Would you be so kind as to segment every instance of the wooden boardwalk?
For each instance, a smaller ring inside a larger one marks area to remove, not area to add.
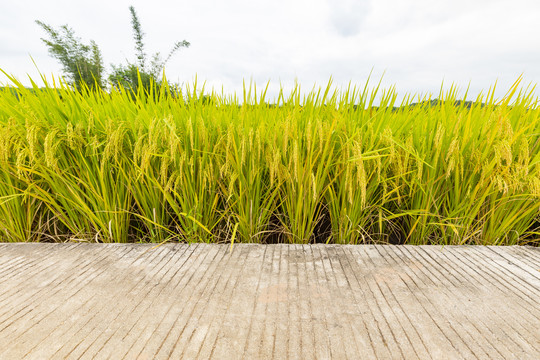
[[[155,248],[151,245],[91,244],[30,244],[0,244],[0,359],[209,359],[500,359],[540,359],[540,249],[527,247],[354,246],[314,245],[235,245],[231,253],[227,245],[190,245],[168,244]]]

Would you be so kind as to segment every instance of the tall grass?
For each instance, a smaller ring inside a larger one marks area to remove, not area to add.
[[[281,92],[275,105],[267,104],[265,89],[257,94],[256,85],[245,86],[242,105],[235,97],[219,95],[204,96],[204,87],[171,92],[165,80],[163,87],[133,96],[126,90],[76,92],[61,81],[29,90],[11,76],[12,88],[0,90],[0,241],[23,241],[159,242],[163,241],[329,243],[491,244],[539,244],[540,166],[540,110],[532,89],[521,90],[519,78],[500,102],[494,99],[494,87],[473,103],[456,102],[456,87],[438,95],[439,103],[426,97],[413,107],[410,95],[398,107],[395,89],[385,90],[350,87],[341,93],[329,86],[302,95],[298,86],[288,95]]]

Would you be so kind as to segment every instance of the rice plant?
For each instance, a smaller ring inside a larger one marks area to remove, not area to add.
[[[408,96],[398,106],[396,89],[362,88],[333,89],[331,80],[326,87],[303,94],[298,84],[289,95],[281,92],[271,105],[266,97],[268,86],[257,94],[256,84],[245,85],[241,103],[236,96],[207,94],[196,84],[183,90],[170,90],[166,82],[134,94],[120,87],[107,92],[96,88],[77,91],[61,80],[44,81],[47,86],[27,88],[6,73],[12,84],[0,91],[0,241],[181,242],[210,242],[365,243],[538,245],[540,192],[540,112],[533,88],[521,88],[519,78],[501,101],[494,99],[494,87],[473,102],[458,101],[456,86],[434,98]]]

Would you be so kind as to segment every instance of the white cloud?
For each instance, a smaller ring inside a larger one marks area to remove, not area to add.
[[[333,26],[340,36],[353,36],[358,34],[361,30],[364,21],[367,17],[371,9],[371,5],[369,0],[328,0],[328,5],[330,16],[330,20]]]
[[[161,52],[165,56],[175,41],[186,39],[193,45],[188,49],[182,49],[170,61],[167,67],[168,79],[189,84],[197,74],[200,83],[206,80],[208,87],[225,88],[225,92],[242,91],[242,80],[251,78],[262,86],[271,81],[270,94],[276,95],[280,82],[290,88],[296,77],[305,91],[315,84],[324,86],[331,75],[337,87],[345,86],[351,81],[362,86],[372,68],[375,83],[386,70],[383,86],[395,85],[400,94],[405,92],[438,93],[442,80],[449,86],[453,81],[464,89],[471,82],[471,95],[487,89],[498,79],[500,97],[520,74],[524,74],[525,81],[540,82],[540,48],[533,42],[540,31],[540,3],[536,0],[407,0],[358,0],[305,0],[299,1],[285,0],[263,1],[244,0],[218,1],[110,1],[98,0],[91,2],[21,0],[5,3],[0,14],[0,67],[23,80],[28,72],[35,80],[39,77],[30,59],[32,55],[43,74],[60,74],[61,66],[47,54],[47,49],[39,39],[45,35],[33,21],[39,19],[54,26],[69,24],[86,43],[93,38],[100,46],[107,66],[135,58],[128,7],[132,3],[138,12],[146,37],[147,53]]]

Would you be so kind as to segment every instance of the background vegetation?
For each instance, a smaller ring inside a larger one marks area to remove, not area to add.
[[[59,29],[55,29],[41,21],[35,21],[46,33],[48,37],[41,39],[48,48],[50,55],[60,61],[63,67],[63,71],[67,81],[81,92],[83,87],[105,89],[107,84],[101,51],[96,43],[92,39],[89,45],[84,44],[81,39],[75,36],[74,30],[67,25],[63,25]],[[156,53],[149,59],[145,50],[144,35],[140,22],[134,7],[130,6],[131,21],[137,61],[133,63],[129,62],[125,65],[111,65],[112,71],[108,78],[112,87],[118,88],[122,87],[131,90],[133,94],[137,94],[139,90],[139,85],[148,92],[152,84],[160,85],[165,66],[169,59],[179,50],[183,47],[189,47],[190,43],[185,40],[176,42],[166,58],[162,59],[160,52]]]

